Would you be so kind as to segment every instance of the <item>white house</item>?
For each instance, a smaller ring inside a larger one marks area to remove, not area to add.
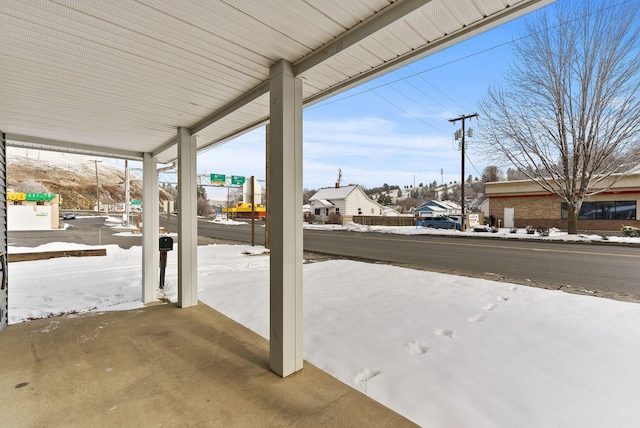
[[[361,215],[364,216],[380,216],[384,215],[384,207],[369,197],[358,185],[352,186],[325,188],[321,189],[309,199],[309,204],[316,221],[326,221],[329,216],[333,213],[339,213],[342,218],[342,223],[345,224],[352,220],[353,216]]]

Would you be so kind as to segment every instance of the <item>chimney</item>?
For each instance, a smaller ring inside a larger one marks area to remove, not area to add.
[[[335,188],[339,188],[340,186],[340,185],[337,181],[335,184]]]

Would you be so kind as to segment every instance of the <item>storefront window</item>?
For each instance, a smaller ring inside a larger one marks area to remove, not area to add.
[[[636,220],[637,206],[636,201],[632,200],[633,201],[605,201],[583,202],[579,215],[579,219],[594,219],[617,220]],[[561,219],[568,219],[568,205],[564,201],[561,205]]]

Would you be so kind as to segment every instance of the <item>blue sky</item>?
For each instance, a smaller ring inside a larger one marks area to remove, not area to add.
[[[454,148],[453,134],[460,124],[453,125],[448,119],[477,112],[477,103],[486,93],[491,84],[499,81],[511,57],[511,48],[508,42],[525,34],[521,17],[348,91],[305,109],[303,115],[303,185],[307,190],[333,186],[341,168],[343,184],[359,184],[368,188],[380,186],[384,183],[401,186],[440,181],[442,168],[445,182],[461,180],[461,153]],[[262,180],[265,176],[265,128],[261,127],[221,146],[198,155],[198,173],[252,176]],[[465,175],[480,176],[485,165],[472,156],[466,162]],[[474,128],[477,121],[471,120],[466,126]],[[216,199],[216,192],[211,190],[209,194]]]

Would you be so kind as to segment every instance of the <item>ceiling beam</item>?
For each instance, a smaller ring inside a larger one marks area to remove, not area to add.
[[[527,3],[521,3],[508,7],[497,13],[482,19],[423,46],[386,62],[375,68],[360,74],[355,77],[328,88],[304,100],[304,107],[309,106],[385,74],[456,44],[467,39],[496,27],[506,22],[510,21],[556,1],[557,0],[533,0]]]
[[[495,14],[484,18],[444,37],[382,64],[378,67],[354,77],[303,100],[303,107],[309,106],[434,53],[537,9],[552,3],[557,0],[532,0],[510,6]],[[293,68],[294,76],[300,76],[340,52],[359,43],[379,31],[430,3],[433,0],[401,0],[386,8],[349,30],[328,44],[295,62]],[[269,82],[265,81],[224,107],[208,116],[191,127],[189,132],[193,135],[218,121],[268,92]],[[222,144],[267,122],[270,118],[266,118],[236,131],[207,143],[199,151]],[[161,146],[152,153],[155,157],[175,145],[175,137]]]
[[[295,76],[299,76],[344,50],[356,45],[362,41],[395,22],[405,18],[410,14],[431,2],[433,0],[404,0],[395,3],[382,10],[361,23],[350,29],[326,45],[318,49],[294,63],[293,71]]]
[[[18,134],[6,133],[7,146],[39,149],[59,152],[98,156],[139,161],[143,159],[143,153],[139,152],[113,148],[104,147],[71,142],[61,141],[45,138],[22,135]]]
[[[256,87],[235,100],[221,109],[213,113],[189,128],[191,135],[195,135],[201,130],[241,108],[269,92],[269,81],[264,81]]]

